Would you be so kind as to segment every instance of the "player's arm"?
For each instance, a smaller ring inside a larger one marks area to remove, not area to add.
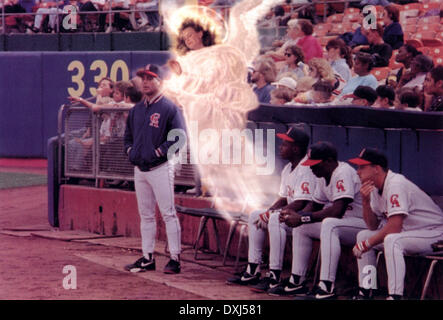
[[[286,197],[281,197],[275,201],[272,206],[269,207],[268,211],[273,210],[281,209],[282,208],[288,205]]]
[[[353,199],[349,198],[341,198],[336,200],[331,204],[333,205],[316,212],[312,212],[312,221],[315,222],[321,221],[326,218],[329,217],[338,218],[342,218],[346,211],[348,206],[353,202]]]
[[[280,215],[280,222],[284,222],[290,227],[296,227],[303,223],[303,216],[308,215],[310,216],[312,221],[309,222],[314,222],[312,219],[313,212],[315,211],[316,213],[321,212],[324,206],[323,204],[313,201],[309,201],[304,207],[303,211],[296,211],[292,209],[287,208],[283,209]]]
[[[286,209],[292,210],[296,212],[303,210],[307,205],[311,203],[311,201],[305,200],[296,200],[288,204],[285,208]]]
[[[369,230],[376,230],[378,227],[380,222],[378,218],[374,212],[372,210],[370,204],[371,198],[370,196],[375,187],[372,181],[367,181],[362,184],[362,185],[360,189],[360,193],[362,197],[363,214],[363,218]]]

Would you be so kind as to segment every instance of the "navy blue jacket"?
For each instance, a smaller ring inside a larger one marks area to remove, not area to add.
[[[184,129],[184,123],[183,118],[179,109],[175,104],[164,96],[161,96],[148,106],[144,99],[138,103],[129,111],[124,138],[124,142],[125,150],[129,157],[130,162],[138,167],[142,171],[146,171],[167,161],[167,155],[169,147],[175,143],[178,139],[174,141],[167,141],[168,132],[173,129]]]

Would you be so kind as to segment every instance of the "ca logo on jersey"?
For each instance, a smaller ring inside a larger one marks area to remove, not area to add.
[[[302,194],[310,194],[309,187],[309,183],[307,182],[303,182],[301,186],[302,192]]]
[[[391,208],[397,207],[401,207],[400,206],[398,199],[398,194],[393,194],[392,196],[391,194],[390,200],[391,204]]]
[[[159,128],[159,121],[160,115],[159,113],[155,113],[150,116],[150,124],[148,125],[155,127],[155,128]]]
[[[344,192],[346,191],[344,187],[344,183],[343,180],[338,180],[336,184],[337,192]]]

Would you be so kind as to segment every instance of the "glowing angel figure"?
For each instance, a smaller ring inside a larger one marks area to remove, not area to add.
[[[202,141],[202,133],[215,132],[221,136],[224,130],[244,130],[246,123],[246,113],[259,105],[257,98],[247,81],[248,67],[259,54],[260,44],[256,27],[257,21],[283,0],[243,0],[231,9],[228,27],[224,20],[212,10],[206,7],[190,6],[175,8],[170,4],[163,2],[162,12],[170,34],[175,40],[175,50],[176,58],[169,61],[169,66],[174,72],[171,78],[164,83],[165,93],[182,105],[188,127],[198,124],[198,134],[189,129],[188,140],[194,156],[198,156],[199,152],[195,150]],[[220,202],[216,205],[221,209],[227,209],[231,202],[243,204],[247,201],[252,209],[262,207],[267,201],[264,196],[266,190],[270,192],[270,187],[263,176],[258,176],[256,164],[219,164],[220,152],[223,152],[220,140],[205,145],[205,154],[210,157],[216,157],[216,162],[203,163],[200,149],[199,168],[202,179],[213,193],[217,192]],[[244,160],[253,155],[252,142],[244,138],[242,151]]]

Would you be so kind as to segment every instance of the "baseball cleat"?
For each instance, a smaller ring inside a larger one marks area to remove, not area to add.
[[[400,295],[390,295],[385,299],[388,300],[402,300],[402,296]]]
[[[166,266],[165,265],[164,272],[166,274],[176,274],[180,273],[181,269],[180,262],[172,259],[171,258]]]
[[[370,289],[359,288],[358,293],[358,294],[352,297],[352,300],[371,300],[373,296],[372,290]]]
[[[327,286],[326,285],[323,281],[320,281],[316,290],[314,293],[315,299],[320,300],[335,298],[336,296],[336,294],[334,290],[334,285],[332,284],[330,289],[328,290]]]
[[[273,271],[270,271],[269,276],[268,276],[264,278],[257,284],[251,287],[251,290],[258,293],[262,293],[266,292],[271,289],[273,289],[279,286],[280,282],[277,278]]]
[[[245,270],[239,274],[236,275],[232,278],[227,279],[226,283],[229,284],[250,285],[255,285],[259,282],[261,274],[258,270],[257,266],[251,266],[251,264],[248,264]]]
[[[125,270],[136,273],[137,272],[143,272],[151,270],[155,270],[155,259],[153,259],[149,260],[144,257],[143,257],[139,259],[135,262],[135,263],[127,265],[124,268]]]

